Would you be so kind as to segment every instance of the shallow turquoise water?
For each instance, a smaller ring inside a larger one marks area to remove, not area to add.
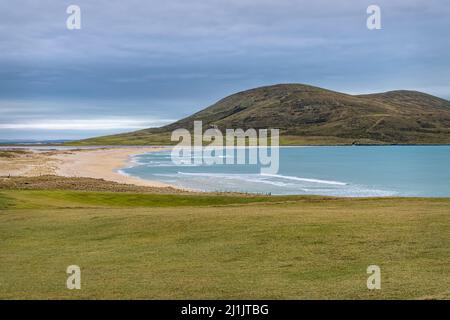
[[[277,175],[262,175],[257,165],[175,165],[171,160],[170,151],[145,154],[134,157],[135,166],[121,170],[125,174],[151,180],[157,180],[183,187],[206,191],[232,191],[279,194],[307,194],[341,196],[411,196],[450,197],[450,146],[350,146],[346,147],[280,147],[280,167]]]

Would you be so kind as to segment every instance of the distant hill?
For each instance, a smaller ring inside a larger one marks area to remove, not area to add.
[[[351,95],[302,84],[279,84],[240,92],[227,97],[199,112],[164,127],[147,129],[133,132],[78,141],[77,145],[106,145],[127,144],[134,145],[171,144],[170,139],[171,132],[178,128],[192,129],[194,120],[202,120],[205,129],[215,126],[222,130],[229,128],[276,128],[280,129],[280,142],[285,145],[294,144],[318,145],[331,144],[450,144],[450,101],[416,91],[394,91],[382,93],[362,95]]]

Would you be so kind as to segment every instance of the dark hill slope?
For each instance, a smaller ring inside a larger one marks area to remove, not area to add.
[[[96,138],[80,141],[79,144],[170,144],[170,132],[178,128],[192,129],[194,120],[202,120],[205,129],[214,125],[223,130],[227,128],[280,128],[282,136],[281,140],[283,144],[349,144],[353,143],[366,144],[427,144],[450,143],[450,102],[430,95],[414,91],[393,91],[384,93],[364,95],[350,95],[311,86],[298,84],[283,84],[258,88],[234,94],[195,114],[169,125],[159,128],[147,129],[125,134]]]

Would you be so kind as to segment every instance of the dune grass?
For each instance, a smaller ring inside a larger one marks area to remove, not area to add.
[[[1,190],[0,198],[0,298],[72,299],[76,298],[97,299],[111,298],[154,299],[315,299],[319,298],[366,299],[450,299],[450,199],[329,199],[321,197],[265,197],[161,195],[62,191],[21,191]],[[382,290],[369,291],[366,286],[366,267],[372,264],[380,265],[382,272]],[[68,290],[65,286],[67,265],[78,264],[82,271],[82,290]]]

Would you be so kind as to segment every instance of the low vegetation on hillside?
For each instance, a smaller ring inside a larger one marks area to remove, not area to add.
[[[180,128],[192,129],[194,120],[202,120],[204,129],[218,128],[223,131],[228,128],[264,128],[278,128],[281,133],[281,144],[286,145],[393,144],[450,144],[450,102],[424,93],[413,91],[393,91],[384,93],[364,95],[350,95],[301,84],[283,84],[253,89],[238,93],[225,98],[213,105],[191,116],[164,127],[147,129],[129,133],[83,140],[73,144],[80,145],[169,145],[175,143],[170,141],[171,131]]]

